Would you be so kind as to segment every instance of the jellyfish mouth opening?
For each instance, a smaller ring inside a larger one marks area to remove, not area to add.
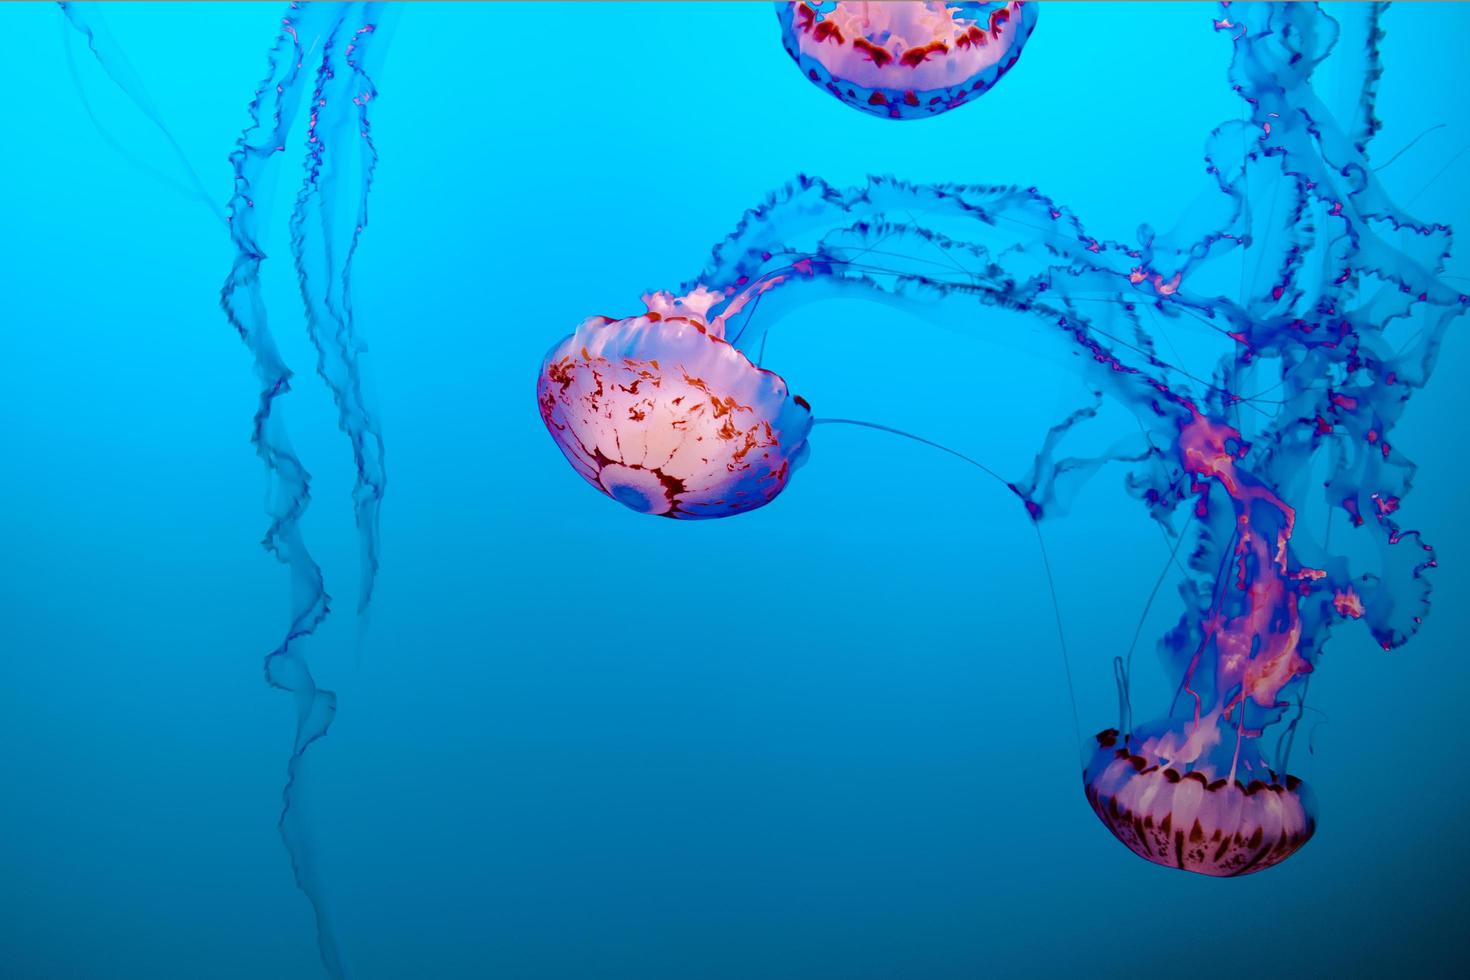
[[[1163,759],[1139,742],[1110,728],[1096,735],[1094,756],[1084,772],[1085,793],[1095,813],[1113,835],[1137,855],[1159,865],[1217,877],[1244,876],[1279,864],[1306,844],[1316,830],[1310,789],[1297,777],[1260,769],[1248,782]]]
[[[683,490],[681,481],[660,472],[639,466],[608,462],[600,470],[598,476],[599,483],[608,496],[634,511],[657,516],[669,515],[676,508],[676,496]]]

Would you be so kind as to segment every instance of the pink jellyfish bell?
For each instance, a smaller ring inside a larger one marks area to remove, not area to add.
[[[1038,18],[1035,2],[967,2],[846,0],[799,0],[776,3],[785,49],[810,80],[853,108],[888,118],[909,119],[938,114],[963,105],[989,90],[1016,64]]]
[[[557,445],[577,472],[600,491],[637,512],[682,519],[717,518],[745,512],[769,503],[782,490],[805,455],[812,418],[808,403],[790,393],[781,376],[755,366],[724,337],[725,321],[753,295],[776,283],[769,279],[726,303],[727,295],[699,287],[683,298],[660,292],[644,296],[647,313],[627,319],[589,318],[549,352],[541,368],[536,389],[541,416]],[[723,302],[722,314],[710,317],[710,309]]]
[[[1083,775],[1087,797],[1097,815],[1112,834],[1137,855],[1157,864],[1216,877],[1233,877],[1265,870],[1289,858],[1311,838],[1315,829],[1315,802],[1308,786],[1295,776],[1277,774],[1260,759],[1251,741],[1242,742],[1243,753],[1221,755],[1220,748],[1234,740],[1220,737],[1219,719],[1206,716],[1199,724],[1156,723],[1125,737],[1113,728],[1097,734],[1092,758]]]

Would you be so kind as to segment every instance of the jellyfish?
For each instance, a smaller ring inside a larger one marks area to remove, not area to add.
[[[352,267],[364,227],[377,158],[368,111],[378,92],[373,80],[386,50],[388,7],[380,3],[289,3],[268,57],[268,68],[248,107],[249,121],[230,156],[235,191],[221,212],[146,94],[141,79],[106,32],[101,13],[85,4],[61,4],[66,21],[81,34],[102,69],[161,131],[191,179],[185,183],[160,175],[224,220],[235,254],[219,300],[226,318],[251,353],[259,388],[250,441],[267,468],[269,523],[262,545],[288,569],[291,586],[287,625],[280,642],[263,658],[266,681],[295,698],[296,724],[278,823],[297,886],[314,908],[320,955],[330,977],[347,977],[349,969],[335,931],[326,887],[316,867],[308,800],[310,784],[307,749],[328,732],[336,710],[336,694],[316,684],[306,650],[331,609],[323,572],[307,545],[301,523],[310,501],[310,473],[290,443],[281,398],[290,391],[294,374],[281,356],[270,329],[261,278],[279,158],[297,138],[302,149],[301,178],[287,222],[295,277],[303,303],[306,329],[316,354],[316,371],[332,395],[357,468],[353,500],[360,549],[359,614],[368,609],[379,564],[378,515],[386,480],[380,428],[363,395],[360,355],[365,348],[357,332],[352,297]]]
[[[965,104],[987,91],[1015,65],[1037,19],[1036,2],[879,2],[799,0],[776,3],[785,49],[809,80],[854,108],[890,119],[910,119],[936,115]]]
[[[542,420],[574,469],[595,488],[635,511],[678,519],[714,518],[745,512],[769,503],[785,486],[804,455],[811,419],[810,407],[800,396],[792,395],[779,375],[759,368],[724,338],[725,323],[754,295],[748,291],[734,300],[698,287],[683,298],[657,292],[645,297],[647,312],[629,319],[590,318],[550,351],[537,378]],[[709,317],[709,309],[720,300],[723,314]],[[769,288],[780,280],[768,278],[759,288]]]
[[[1450,228],[1415,218],[1394,203],[1367,161],[1375,131],[1380,7],[1349,8],[1338,19],[1306,4],[1225,7],[1210,26],[1232,46],[1228,80],[1247,112],[1207,134],[1204,195],[1168,233],[1141,223],[1135,242],[1097,239],[1071,210],[1033,188],[954,184],[920,185],[881,176],[847,189],[805,175],[748,211],[698,275],[669,294],[696,297],[699,319],[740,350],[761,350],[774,324],[825,298],[854,297],[972,330],[989,330],[1005,310],[1039,325],[1008,339],[1070,366],[1096,396],[1050,426],[1028,471],[1006,476],[967,453],[876,423],[862,423],[960,456],[1006,487],[1039,536],[1088,478],[1108,465],[1124,470],[1123,485],[1170,544],[1170,568],[1180,570],[1178,622],[1157,641],[1174,693],[1168,706],[1134,724],[1131,651],[1108,651],[1120,701],[1118,722],[1079,744],[1084,797],[1105,828],[1129,850],[1155,864],[1210,876],[1236,876],[1272,868],[1303,848],[1318,827],[1312,790],[1289,770],[1292,743],[1325,642],[1340,623],[1363,625],[1386,651],[1409,641],[1427,616],[1435,551],[1402,518],[1415,467],[1394,444],[1394,428],[1412,394],[1430,379],[1448,326],[1470,306],[1470,298],[1447,283]],[[670,445],[736,481],[730,458],[708,450],[709,429],[675,425],[671,412],[622,411],[621,395],[586,402],[581,455],[566,449],[564,418],[546,407],[570,353],[594,354],[574,337],[560,344],[541,370],[542,416],[581,476],[616,498],[595,469],[620,446]],[[657,357],[662,377],[683,377],[692,360],[645,315],[622,321],[593,320],[589,333],[614,328],[619,339],[596,356],[627,358],[628,370]],[[1216,353],[1211,372],[1187,371],[1157,338],[1178,330]],[[1104,399],[1130,414],[1137,432],[1108,443],[1091,436]],[[1319,94],[1312,76],[1331,57],[1359,85]],[[731,516],[747,510],[721,501],[700,516]],[[673,301],[656,293],[656,313]],[[848,420],[813,418],[810,427]]]

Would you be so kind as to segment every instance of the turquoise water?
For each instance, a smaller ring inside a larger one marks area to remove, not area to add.
[[[686,280],[745,209],[800,171],[848,185],[867,175],[1039,186],[1108,237],[1127,238],[1143,219],[1167,228],[1202,190],[1204,134],[1241,110],[1223,78],[1230,51],[1207,6],[1046,5],[1019,67],[979,102],[936,119],[895,125],[850,111],[799,77],[764,5],[418,5],[399,10],[373,122],[382,162],[355,280],[367,378],[389,454],[380,590],[364,624],[351,615],[357,573],[350,455],[303,332],[283,220],[275,223],[265,281],[276,337],[302,377],[284,404],[294,445],[316,478],[306,529],[338,604],[311,653],[319,680],[340,695],[337,723],[312,752],[311,809],[319,861],[354,975],[365,977],[847,978],[1177,974],[1462,975],[1470,785],[1458,757],[1470,533],[1463,524],[1467,342],[1459,326],[1396,434],[1421,471],[1404,509],[1439,551],[1434,611],[1412,644],[1386,655],[1362,631],[1338,630],[1312,684],[1312,746],[1292,759],[1320,800],[1317,837],[1280,868],[1234,881],[1157,869],[1120,848],[1086,807],[1049,594],[1031,528],[1006,494],[927,449],[857,431],[821,431],[811,462],[775,504],[737,520],[693,525],[641,518],[588,491],[546,437],[531,401],[532,376],[545,350],[587,314],[636,314],[640,292]],[[126,157],[96,131],[68,69],[62,16],[52,5],[0,9],[9,114],[0,195],[6,346],[3,627],[0,973],[7,977],[320,977],[311,910],[294,886],[275,826],[294,721],[290,699],[264,685],[259,664],[286,626],[286,573],[262,552],[264,476],[247,440],[257,392],[248,356],[216,307],[230,240],[207,209],[134,165],[179,173],[167,146],[72,39],[80,88]],[[774,334],[766,357],[825,415],[870,418],[958,446],[1006,473],[1023,470],[1041,429],[1086,398],[996,327],[969,332],[836,304]],[[115,5],[105,18],[206,187],[227,198],[232,148],[278,21],[272,5]],[[1381,177],[1418,216],[1470,227],[1465,6],[1402,4],[1387,12],[1377,161],[1434,127]],[[1167,551],[1114,472],[1103,471],[1048,534],[1084,733],[1116,723],[1110,660],[1128,641]],[[1162,690],[1149,649],[1178,613],[1165,601],[1148,618],[1137,675]]]

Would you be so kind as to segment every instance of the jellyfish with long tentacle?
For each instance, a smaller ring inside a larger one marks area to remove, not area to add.
[[[933,116],[967,104],[991,89],[1017,62],[1038,18],[1036,2],[941,2],[937,0],[886,2],[879,0],[800,0],[775,3],[784,48],[808,79],[851,107],[889,119],[912,119]]]
[[[911,184],[879,177],[847,190],[805,177],[747,213],[700,274],[673,293],[698,302],[699,320],[742,351],[759,350],[772,324],[818,298],[856,296],[983,330],[1005,309],[1039,320],[1042,330],[1011,338],[1071,364],[1091,389],[1130,412],[1137,434],[1078,454],[1068,448],[1088,439],[1096,405],[1082,406],[1050,428],[1029,471],[1005,482],[1036,527],[1056,515],[1084,477],[1111,463],[1126,468],[1125,486],[1158,525],[1185,569],[1179,621],[1158,642],[1177,694],[1158,720],[1133,723],[1128,655],[1115,657],[1121,720],[1082,748],[1087,801],[1110,832],[1134,852],[1154,863],[1214,876],[1243,875],[1276,865],[1300,849],[1317,827],[1313,796],[1286,768],[1306,686],[1331,629],[1342,620],[1360,620],[1386,650],[1407,642],[1427,614],[1434,552],[1399,516],[1415,468],[1394,445],[1393,431],[1412,392],[1428,382],[1449,324],[1470,305],[1443,277],[1450,229],[1415,219],[1391,201],[1366,159],[1375,130],[1380,8],[1354,8],[1340,21],[1309,5],[1225,7],[1212,26],[1234,46],[1227,79],[1248,107],[1246,118],[1219,126],[1207,139],[1208,189],[1181,226],[1164,235],[1143,224],[1135,244],[1095,239],[1070,211],[1032,188]],[[700,485],[740,479],[719,432],[608,393],[611,373],[589,386],[560,388],[566,362],[555,355],[543,363],[538,388],[547,429],[576,465],[576,447],[660,446],[657,458],[690,459],[707,470]],[[683,342],[645,314],[615,351],[628,364],[659,363],[657,381],[684,376]],[[1163,355],[1154,336],[1169,327],[1188,329],[1217,355],[1209,374],[1192,373]],[[1339,104],[1317,93],[1312,75],[1331,56],[1362,82]],[[774,429],[773,459],[806,444],[807,418]],[[741,513],[721,488],[707,517]],[[589,336],[631,321],[598,319],[578,331]],[[680,389],[676,396],[716,409],[706,392]],[[653,293],[650,315],[672,301]],[[581,426],[558,424],[580,411]]]
[[[321,958],[331,977],[347,977],[349,970],[336,935],[326,889],[316,866],[309,808],[309,747],[327,733],[336,709],[336,694],[316,684],[305,649],[331,609],[323,573],[305,541],[300,521],[310,501],[310,473],[292,447],[279,399],[290,390],[293,376],[271,334],[261,280],[278,157],[295,137],[303,140],[302,179],[289,216],[291,254],[318,373],[333,395],[340,427],[352,448],[356,471],[354,505],[361,555],[359,613],[368,609],[378,568],[378,514],[385,483],[382,436],[364,397],[352,297],[352,266],[367,219],[367,204],[377,160],[368,110],[377,93],[373,79],[386,52],[388,7],[379,3],[290,3],[270,52],[268,69],[249,105],[249,121],[230,157],[235,187],[227,207],[227,226],[236,255],[219,299],[224,313],[251,352],[260,386],[251,439],[268,472],[270,524],[262,544],[289,570],[291,582],[289,621],[284,638],[264,659],[267,683],[294,696],[297,721],[278,826],[298,885],[314,908]],[[162,132],[192,178],[193,194],[219,214],[122,52],[112,44],[95,11],[79,4],[62,4],[67,21],[82,34],[104,70]]]

